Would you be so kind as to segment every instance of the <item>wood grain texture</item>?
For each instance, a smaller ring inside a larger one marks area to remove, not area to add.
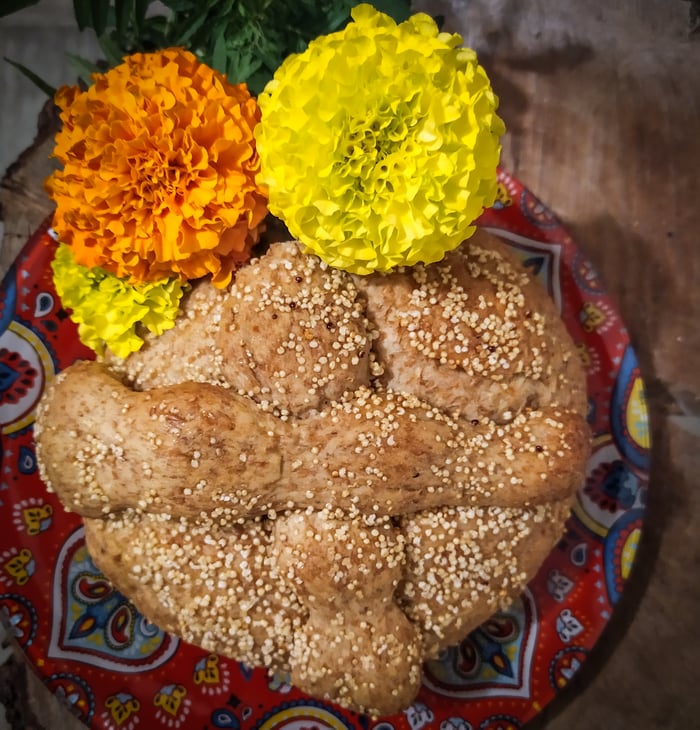
[[[440,2],[426,0],[415,7],[444,15],[447,29],[459,31],[477,49],[501,99],[501,111],[508,127],[502,162],[564,220],[579,245],[595,265],[626,322],[639,357],[650,407],[653,444],[652,475],[645,532],[630,582],[601,642],[566,691],[535,722],[533,727],[557,730],[687,728],[699,725],[700,697],[695,680],[700,638],[696,626],[700,601],[700,489],[696,488],[700,465],[700,218],[697,175],[700,161],[700,36],[688,34],[688,3],[681,0],[634,0],[617,4],[602,0],[566,4],[555,0],[483,0]],[[6,266],[28,234],[50,209],[41,191],[52,126],[44,127],[37,146],[3,180],[0,195],[6,229],[1,265]]]
[[[687,3],[640,1],[612,6],[603,2],[559,4],[552,2],[468,3],[470,18],[460,14],[463,3],[452,2],[454,25],[483,22],[481,57],[501,98],[501,110],[508,128],[502,161],[565,221],[575,239],[601,274],[630,331],[646,383],[653,438],[652,474],[645,533],[631,581],[600,643],[568,689],[533,725],[558,730],[694,727],[698,722],[700,699],[693,676],[700,646],[695,629],[700,601],[697,572],[700,561],[700,493],[696,485],[700,459],[700,377],[698,373],[700,298],[700,207],[697,203],[700,151],[700,39],[687,36]]]

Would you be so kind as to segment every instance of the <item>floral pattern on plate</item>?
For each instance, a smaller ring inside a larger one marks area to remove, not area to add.
[[[387,718],[366,718],[305,696],[280,677],[211,654],[166,635],[150,624],[98,573],[85,549],[80,518],[66,511],[41,482],[34,453],[32,424],[37,401],[55,374],[78,358],[90,358],[54,291],[49,266],[55,245],[44,226],[33,235],[4,279],[0,296],[0,435],[2,442],[0,497],[0,610],[40,678],[86,725],[103,730],[147,728],[251,728],[255,730],[350,730],[490,730],[523,727],[569,683],[599,638],[625,588],[642,530],[648,475],[650,441],[643,382],[627,332],[593,268],[556,216],[510,174],[500,171],[497,203],[479,222],[502,237],[553,297],[586,365],[588,374],[589,420],[594,438],[586,479],[579,489],[565,533],[520,598],[426,666],[425,680],[417,701],[403,713]]]

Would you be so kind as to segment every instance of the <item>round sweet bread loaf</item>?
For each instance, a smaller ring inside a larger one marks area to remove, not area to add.
[[[99,568],[155,624],[209,650],[289,674],[293,683],[309,693],[366,713],[390,714],[408,706],[420,688],[422,662],[458,639],[517,596],[561,535],[572,497],[582,480],[589,450],[584,373],[573,344],[551,300],[498,239],[480,230],[471,240],[436,264],[359,278],[330,268],[292,242],[276,243],[240,271],[226,292],[200,282],[189,294],[175,327],[123,361],[79,362],[62,372],[47,390],[37,416],[35,435],[42,477],[65,505],[84,516],[88,548]]]

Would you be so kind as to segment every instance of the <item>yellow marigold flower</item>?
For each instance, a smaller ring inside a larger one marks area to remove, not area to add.
[[[144,328],[157,335],[172,327],[177,316],[184,287],[178,277],[142,284],[131,284],[99,267],[89,268],[77,263],[68,244],[59,244],[52,265],[54,285],[64,307],[70,310],[71,319],[78,324],[79,339],[98,354],[102,354],[104,346],[108,347],[113,353],[122,358],[139,349],[144,342],[139,333]]]
[[[353,9],[353,21],[343,30],[314,40],[303,53],[287,57],[259,98],[263,119],[255,132],[262,163],[261,179],[269,186],[269,210],[284,221],[292,234],[332,266],[362,274],[421,262],[436,262],[473,232],[475,219],[494,201],[503,122],[496,114],[497,100],[473,50],[460,47],[462,37],[440,32],[431,17],[418,13],[399,25],[367,4]]]
[[[54,154],[64,167],[47,178],[46,187],[57,206],[53,224],[61,240],[70,246],[77,261],[86,266],[99,266],[116,275],[139,283],[175,275],[188,280],[211,274],[215,284],[225,287],[238,263],[247,260],[258,237],[258,226],[266,215],[266,190],[255,180],[260,164],[253,133],[261,112],[244,84],[230,85],[224,76],[199,62],[193,54],[181,49],[169,49],[156,53],[132,55],[106,73],[93,75],[93,84],[84,92],[75,87],[61,87],[54,100],[61,109],[62,130],[57,134]]]

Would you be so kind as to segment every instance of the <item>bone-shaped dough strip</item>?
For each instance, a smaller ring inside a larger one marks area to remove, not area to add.
[[[582,417],[554,407],[523,413],[507,425],[452,419],[412,396],[362,389],[326,410],[303,419],[282,420],[265,411],[248,397],[202,383],[186,383],[140,392],[130,390],[97,363],[79,362],[64,371],[47,391],[35,435],[44,482],[56,491],[67,507],[89,517],[130,508],[194,517],[204,512],[232,519],[301,508],[332,508],[344,513],[404,514],[441,506],[497,504],[503,506],[525,505],[566,498],[581,481],[583,455],[588,448],[588,429]]]

